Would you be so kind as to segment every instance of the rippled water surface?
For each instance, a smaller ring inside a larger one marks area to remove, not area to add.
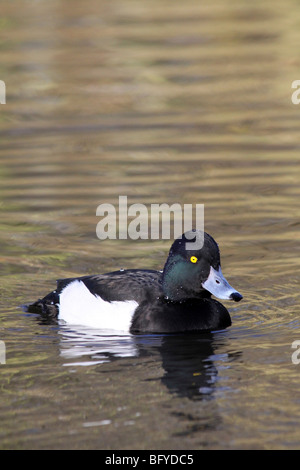
[[[6,363],[0,365],[1,396],[0,448],[141,449],[300,449],[300,365],[292,363],[292,342],[300,340],[299,247],[299,151],[300,107],[291,103],[291,82],[299,78],[300,5],[290,0],[244,2],[225,0],[219,2],[122,0],[14,1],[1,5],[0,34],[0,79],[6,81],[6,104],[0,107],[0,232],[1,252],[0,338],[6,345]],[[223,273],[245,297],[239,305],[226,302],[233,320],[232,328],[209,335],[131,336],[42,322],[37,316],[24,314],[18,306],[52,291],[58,278],[105,272],[121,268],[162,268],[171,242],[166,240],[99,240],[96,236],[96,207],[103,202],[117,204],[119,195],[128,195],[128,203],[205,204],[205,229],[215,237],[221,248]]]

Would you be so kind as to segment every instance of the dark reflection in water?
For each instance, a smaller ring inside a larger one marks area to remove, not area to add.
[[[166,385],[171,392],[183,397],[187,397],[191,399],[207,399],[213,396],[218,373],[216,366],[215,368],[213,357],[215,353],[214,342],[214,334],[209,335],[201,335],[196,336],[192,335],[172,337],[164,337],[161,347],[159,349],[165,374],[162,378],[162,382]]]
[[[65,366],[86,366],[114,361],[121,358],[130,357],[137,357],[141,358],[155,355],[157,362],[161,362],[164,373],[160,379],[171,393],[181,397],[186,397],[193,400],[213,398],[214,393],[218,378],[218,369],[215,365],[215,361],[229,360],[229,354],[219,355],[215,349],[226,348],[226,337],[220,338],[219,333],[175,335],[146,335],[132,336],[128,335],[118,336],[111,332],[105,332],[103,336],[100,332],[82,327],[68,327],[64,325],[57,331],[60,337],[60,354],[66,361]],[[239,357],[241,353],[235,352],[232,357]]]

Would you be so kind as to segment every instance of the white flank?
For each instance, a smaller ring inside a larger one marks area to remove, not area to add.
[[[111,301],[113,302],[104,301],[100,296],[96,296],[92,294],[82,281],[76,280],[65,287],[60,294],[59,319],[74,325],[83,325],[95,328],[116,330],[124,332],[129,332],[132,317],[135,310],[138,305],[136,301],[131,300],[125,301]]]

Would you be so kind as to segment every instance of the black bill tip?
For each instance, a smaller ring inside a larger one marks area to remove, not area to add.
[[[234,292],[230,295],[230,299],[235,300],[233,301],[238,302],[243,299],[243,297],[240,293],[236,292]]]

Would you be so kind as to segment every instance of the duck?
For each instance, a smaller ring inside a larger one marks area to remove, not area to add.
[[[226,307],[213,297],[238,302],[244,297],[230,285],[222,273],[219,247],[213,237],[205,232],[193,229],[176,238],[171,247],[163,270],[137,269],[123,269],[103,274],[90,275],[57,280],[57,288],[42,298],[27,306],[26,310],[50,318],[55,318],[64,323],[108,330],[116,330],[131,334],[167,334],[191,332],[208,332],[225,329],[231,325],[231,317]],[[190,242],[194,240],[203,240],[200,246]]]

